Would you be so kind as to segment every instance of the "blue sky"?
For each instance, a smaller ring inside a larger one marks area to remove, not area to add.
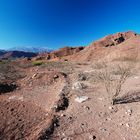
[[[20,46],[47,47],[51,49],[55,49],[66,46],[74,46],[87,45],[93,41],[102,37],[106,35],[118,32],[123,31],[133,30],[140,33],[140,0],[0,0],[0,49],[5,49]]]

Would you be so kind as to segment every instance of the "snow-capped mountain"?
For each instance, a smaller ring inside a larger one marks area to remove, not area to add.
[[[25,46],[16,46],[18,47],[14,47],[7,50],[10,51],[20,51],[29,52],[38,53],[47,52],[51,52],[52,50],[46,47],[39,47]]]

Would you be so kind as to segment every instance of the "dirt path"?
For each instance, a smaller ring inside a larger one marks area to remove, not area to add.
[[[35,86],[37,85],[31,86],[27,86],[23,88],[10,93],[5,94],[0,96],[0,121],[1,119],[0,126],[0,139],[3,140],[23,139],[24,140],[28,139],[29,140],[34,140],[40,138],[45,135],[45,137],[47,140],[50,134],[46,132],[55,124],[55,120],[56,116],[55,112],[65,108],[67,106],[68,102],[67,98],[65,96],[69,91],[69,84],[66,76],[60,73],[53,73],[55,74],[50,77],[54,77],[54,81],[50,84]],[[44,83],[46,81],[40,81],[40,82]]]

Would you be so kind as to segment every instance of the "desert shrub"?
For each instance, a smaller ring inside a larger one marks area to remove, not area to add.
[[[119,64],[117,66],[113,65],[115,66],[110,66],[103,68],[104,69],[94,71],[93,75],[95,80],[99,82],[101,82],[104,84],[107,94],[108,92],[108,97],[111,103],[114,104],[114,100],[119,96],[122,90],[122,87],[125,82],[130,75],[131,77],[132,71],[132,65],[130,65],[130,63],[126,65],[122,64],[123,65]],[[116,70],[115,76],[114,74],[114,70]]]
[[[1,65],[6,63],[4,61],[0,61],[0,65]]]
[[[139,102],[140,100],[140,92],[138,91],[130,91],[132,92],[128,92],[127,94],[117,98],[114,100],[114,104],[122,104],[126,103]]]
[[[93,69],[100,69],[108,67],[107,66],[106,62],[102,61],[103,62],[94,62],[94,64],[92,66]]]
[[[111,68],[112,70],[111,69],[111,74],[114,75],[118,76],[121,75],[127,71],[129,71],[129,76],[133,75],[134,72],[131,71],[134,71],[135,66],[134,63],[129,62],[125,63],[127,62],[123,63],[120,64],[116,65],[115,65]]]
[[[39,66],[45,63],[41,61],[34,61],[32,62],[33,66]]]

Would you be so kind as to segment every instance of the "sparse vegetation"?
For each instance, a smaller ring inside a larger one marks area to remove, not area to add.
[[[41,61],[34,61],[32,62],[33,66],[39,66],[45,63]]]
[[[99,70],[95,70],[93,75],[97,82],[98,81],[99,81],[103,83],[108,94],[109,98],[110,101],[111,99],[111,103],[114,104],[114,100],[121,94],[122,88],[123,85],[129,76],[131,76],[132,72],[132,65],[129,64],[131,63],[123,64],[125,63],[121,64],[120,64],[112,66],[105,64],[105,66],[103,66],[103,68]]]
[[[95,62],[92,66],[93,69],[100,69],[108,67],[107,66],[106,62],[104,61],[100,62]]]
[[[5,62],[1,60],[0,61],[0,65],[3,64],[5,64]]]
[[[129,93],[128,93],[125,95],[121,97],[117,98],[114,100],[114,104],[122,104],[126,103],[139,102],[140,100],[140,93],[135,91],[134,90],[131,94]]]

